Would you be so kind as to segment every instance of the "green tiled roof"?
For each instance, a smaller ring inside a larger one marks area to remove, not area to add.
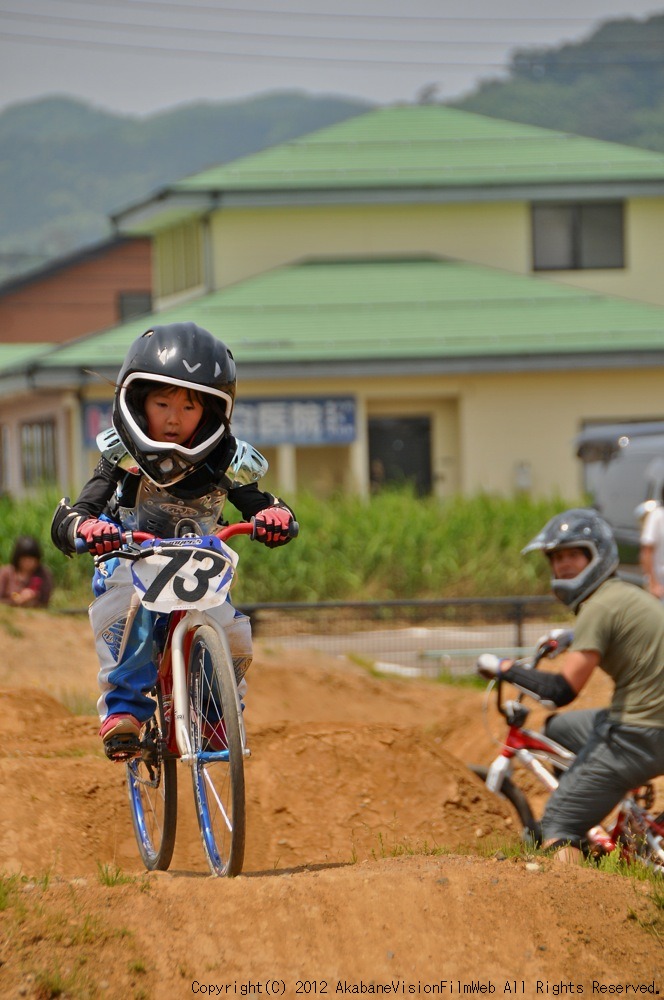
[[[478,115],[440,106],[409,106],[382,109],[361,115],[281,145],[186,178],[170,187],[171,192],[197,192],[215,190],[260,190],[416,186],[458,186],[621,181],[664,180],[664,154]]]
[[[71,343],[46,354],[39,363],[45,368],[62,367],[87,368],[119,366],[131,341],[151,325],[191,320],[211,330],[230,345],[241,369],[243,363],[424,359],[593,353],[664,349],[664,308],[592,293],[548,281],[454,261],[433,260],[313,262],[284,267],[180,306]]]
[[[49,343],[34,343],[30,344],[12,343],[8,344],[0,343],[0,369],[21,365],[32,358],[44,353],[46,351],[52,349],[53,345]]]

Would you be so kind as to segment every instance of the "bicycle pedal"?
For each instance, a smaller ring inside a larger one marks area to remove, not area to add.
[[[108,759],[115,762],[125,762],[141,755],[142,751],[141,743],[137,736],[130,734],[119,734],[111,737],[104,741],[104,750]]]

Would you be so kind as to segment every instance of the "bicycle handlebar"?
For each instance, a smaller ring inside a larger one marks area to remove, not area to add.
[[[222,542],[236,535],[250,535],[254,541],[254,517],[249,521],[239,522],[228,525],[215,532],[210,532],[209,535],[216,535]],[[161,537],[147,532],[137,531],[121,531],[120,536],[123,543],[130,542],[140,543],[151,540],[158,541]],[[83,554],[88,552],[88,546],[84,539],[76,538],[75,542],[76,554]],[[289,538],[296,538],[299,533],[299,525],[297,521],[292,521],[289,526],[288,532]],[[103,558],[115,557],[120,550],[115,549],[103,554]]]

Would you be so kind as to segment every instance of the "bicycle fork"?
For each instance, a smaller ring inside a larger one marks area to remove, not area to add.
[[[171,637],[171,657],[173,681],[172,704],[172,716],[175,729],[175,737],[181,760],[191,766],[195,763],[196,757],[192,750],[189,732],[189,707],[184,647],[186,633],[199,626],[208,625],[214,629],[225,651],[226,666],[233,664],[224,630],[216,621],[204,612],[190,611],[176,624]],[[239,695],[236,693],[235,706],[241,735],[243,756],[249,756],[250,752],[246,745],[246,732]],[[233,671],[233,680],[235,685],[235,677]]]

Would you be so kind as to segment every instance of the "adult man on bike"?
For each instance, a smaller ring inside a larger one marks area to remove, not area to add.
[[[664,773],[664,608],[654,596],[617,577],[618,553],[611,527],[592,509],[572,509],[552,518],[522,552],[543,551],[551,564],[553,593],[577,615],[573,638],[560,673],[540,672],[502,660],[495,669],[507,680],[542,701],[562,708],[573,701],[598,666],[611,677],[615,685],[610,707],[602,710],[578,710],[551,716],[546,722],[545,734],[570,749],[578,756],[549,799],[542,820],[544,846],[554,850],[560,861],[579,861],[586,832],[601,822],[628,791]]]

